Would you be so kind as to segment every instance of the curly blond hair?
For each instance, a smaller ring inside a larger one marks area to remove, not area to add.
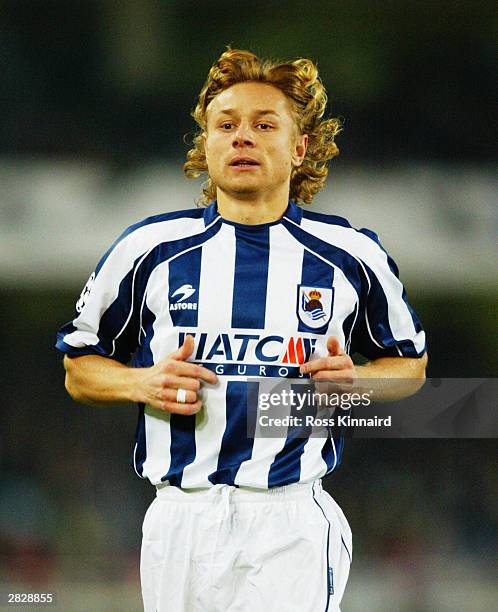
[[[182,168],[187,178],[195,178],[208,171],[202,134],[207,124],[206,117],[208,104],[221,92],[238,83],[249,81],[271,84],[281,90],[291,102],[297,125],[301,134],[307,134],[309,139],[306,155],[301,166],[294,168],[291,173],[290,190],[290,198],[299,203],[310,203],[315,195],[323,186],[328,173],[328,161],[340,153],[334,139],[341,128],[340,120],[331,118],[322,119],[326,109],[327,95],[324,87],[319,77],[316,65],[309,59],[300,58],[290,62],[281,62],[260,59],[252,52],[228,48],[212,66],[198,99],[197,105],[191,114],[200,128],[193,138],[193,147],[187,152],[187,160]],[[206,205],[216,199],[216,186],[208,174],[208,180],[203,184],[202,194],[198,200],[199,204]]]

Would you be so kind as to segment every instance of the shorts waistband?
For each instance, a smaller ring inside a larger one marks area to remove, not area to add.
[[[157,498],[171,501],[203,503],[217,503],[220,497],[224,497],[228,494],[233,502],[278,502],[312,494],[313,492],[317,493],[322,489],[321,480],[307,483],[296,483],[268,489],[262,489],[247,487],[242,487],[224,484],[216,484],[209,488],[203,488],[183,489],[178,487],[167,485],[160,485],[156,486],[156,492]]]

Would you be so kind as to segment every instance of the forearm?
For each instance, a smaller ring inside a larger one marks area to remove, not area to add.
[[[154,408],[168,412],[186,415],[194,414],[202,408],[202,399],[197,395],[202,383],[217,384],[218,380],[217,376],[205,367],[188,361],[194,350],[194,336],[187,335],[181,347],[152,366],[132,368],[112,359],[95,355],[90,355],[73,358],[64,357],[64,365],[66,369],[66,389],[75,400],[92,405],[103,405],[111,403],[130,402],[147,404]],[[183,390],[179,399],[179,390]]]
[[[96,355],[89,355],[73,358],[64,357],[64,366],[66,370],[65,386],[68,392],[74,400],[93,405],[99,405],[113,403],[132,402],[141,401],[137,394],[137,377],[140,370],[124,365],[116,360]]]
[[[422,357],[418,358],[394,357],[384,357],[374,360],[363,365],[357,365],[356,370],[359,378],[365,378],[376,379],[385,378],[408,379],[414,379],[425,380],[425,372],[428,360],[426,352]]]
[[[359,384],[362,385],[362,379],[369,379],[369,384],[373,392],[372,399],[382,401],[402,399],[416,393],[422,386],[425,380],[425,372],[428,359],[426,354],[419,358],[389,357],[380,358],[361,366],[355,366]]]

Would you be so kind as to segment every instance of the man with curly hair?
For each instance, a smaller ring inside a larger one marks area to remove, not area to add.
[[[340,380],[343,385],[361,377],[423,380],[426,362],[424,332],[407,299],[395,267],[371,231],[353,229],[345,219],[303,210],[327,179],[327,162],[339,152],[333,139],[341,127],[335,119],[324,119],[327,97],[314,63],[306,58],[288,62],[263,61],[251,52],[229,49],[213,64],[192,115],[200,128],[183,169],[189,178],[208,172],[200,202],[206,207],[154,216],[128,228],[102,258],[78,302],[76,318],[60,330],[57,347],[65,353],[66,387],[74,399],[95,405],[130,400],[140,405],[133,462],[137,474],[154,484],[158,492],[144,519],[141,565],[142,592],[146,611],[298,611],[338,610],[348,577],[352,551],[351,531],[341,509],[321,485],[321,478],[338,466],[342,449],[341,438],[295,437],[290,430],[282,437],[257,437],[251,413],[258,402],[258,379]],[[370,361],[356,366],[349,355],[358,352]]]

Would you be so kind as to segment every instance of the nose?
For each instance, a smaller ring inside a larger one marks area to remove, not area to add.
[[[242,146],[254,146],[254,137],[251,130],[249,126],[243,123],[240,123],[236,130],[233,133],[233,137],[232,146],[236,148]]]

